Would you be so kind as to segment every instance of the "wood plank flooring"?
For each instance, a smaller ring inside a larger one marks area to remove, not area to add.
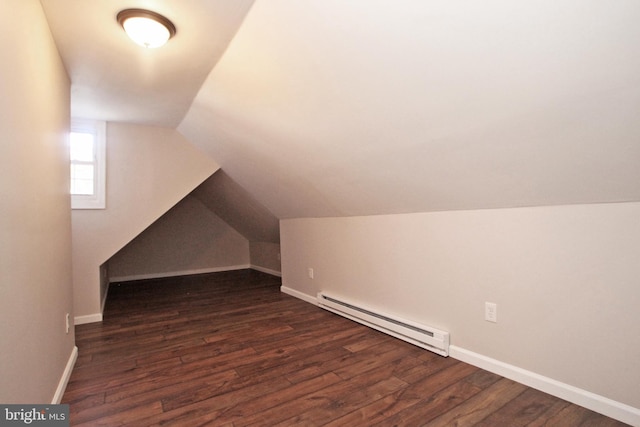
[[[63,399],[70,407],[71,426],[83,426],[315,426],[623,426],[619,422],[451,358],[444,358],[335,315],[279,292],[280,279],[252,270],[230,272],[111,285],[103,322],[76,326],[76,337],[79,356]]]

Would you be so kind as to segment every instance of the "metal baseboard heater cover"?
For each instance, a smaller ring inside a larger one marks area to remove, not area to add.
[[[347,301],[341,298],[334,297],[322,292],[317,294],[318,306],[322,308],[340,315],[425,349],[429,350],[442,356],[448,356],[449,352],[449,333],[413,322],[401,319],[377,312],[373,310]]]

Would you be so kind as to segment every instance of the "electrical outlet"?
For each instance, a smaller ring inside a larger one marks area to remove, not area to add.
[[[314,269],[312,268],[308,268],[308,276],[310,279],[314,279]]]
[[[497,304],[488,302],[485,302],[485,320],[490,322],[497,323]]]
[[[66,334],[68,334],[70,330],[70,314],[68,313],[67,312],[65,318],[66,330]]]

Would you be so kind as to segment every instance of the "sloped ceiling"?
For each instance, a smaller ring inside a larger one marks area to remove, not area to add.
[[[72,112],[73,116],[174,127],[219,163],[231,181],[279,218],[385,214],[447,210],[632,201],[640,201],[640,51],[640,2],[633,0],[552,0],[530,1],[496,0],[256,0],[41,0],[53,35],[72,82]],[[119,10],[130,7],[149,8],[172,18],[179,31],[164,48],[146,51],[129,41],[114,19]]]
[[[153,125],[175,128],[181,121],[206,77],[223,54],[252,4],[252,0],[41,0],[51,31],[72,83],[71,94],[71,112],[73,117]],[[144,49],[130,41],[116,20],[117,12],[130,8],[150,9],[166,16],[176,25],[177,33],[167,45],[158,49]]]
[[[203,84],[178,130],[220,163],[225,172],[279,218],[383,214],[425,211],[630,201],[640,200],[640,50],[640,3],[635,0],[448,1],[420,0],[385,1],[357,0],[257,0],[225,54]]]
[[[234,182],[223,170],[219,170],[197,187],[191,194],[201,202],[211,211],[251,242],[267,242],[280,243],[279,228],[279,220],[259,203],[244,189]]]

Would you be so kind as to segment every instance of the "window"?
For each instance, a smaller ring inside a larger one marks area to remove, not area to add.
[[[73,120],[71,124],[71,129],[69,141],[70,151],[70,180],[71,204],[72,209],[105,209],[105,186],[106,154],[105,156],[106,123],[101,121]]]

